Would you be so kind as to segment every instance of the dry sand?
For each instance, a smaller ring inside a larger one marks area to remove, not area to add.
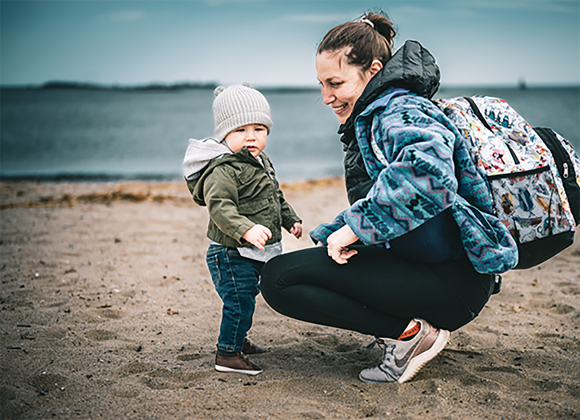
[[[207,211],[193,204],[184,183],[59,184],[3,183],[1,187],[0,394],[1,419],[126,418],[151,419],[303,419],[366,418],[531,419],[580,418],[580,242],[538,268],[505,274],[502,294],[495,295],[473,323],[453,333],[448,347],[409,383],[372,385],[358,381],[359,370],[376,364],[381,350],[364,350],[373,338],[356,333],[299,322],[277,314],[259,297],[251,340],[270,349],[268,353],[252,357],[265,371],[256,377],[217,373],[213,368],[221,305],[205,265]],[[304,220],[305,231],[332,217],[348,204],[341,179],[283,186],[287,197]],[[299,241],[285,234],[285,251],[311,246],[307,237]]]

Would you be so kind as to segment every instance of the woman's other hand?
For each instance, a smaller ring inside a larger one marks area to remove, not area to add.
[[[328,237],[327,244],[328,255],[338,264],[344,264],[348,262],[348,259],[357,253],[357,251],[353,249],[348,249],[348,245],[355,243],[359,239],[348,225],[345,225]]]
[[[245,232],[242,238],[249,242],[261,250],[264,250],[264,246],[268,239],[272,237],[271,231],[266,227],[262,225],[257,224]]]
[[[294,235],[296,239],[300,239],[302,235],[302,227],[300,222],[296,222],[292,227],[289,232],[293,235]]]

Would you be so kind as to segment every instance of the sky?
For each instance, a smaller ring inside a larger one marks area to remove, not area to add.
[[[210,82],[226,85],[247,81],[258,87],[275,86],[316,86],[315,51],[324,34],[335,25],[358,18],[364,11],[381,9],[389,15],[397,30],[395,49],[409,39],[420,41],[435,56],[441,69],[443,86],[514,86],[522,79],[530,86],[580,85],[580,0],[547,1],[541,0],[395,0],[391,1],[293,0],[202,0],[158,1],[74,0],[60,1],[0,0],[0,82],[1,86],[36,85],[55,80],[112,85],[139,85],[153,83]]]

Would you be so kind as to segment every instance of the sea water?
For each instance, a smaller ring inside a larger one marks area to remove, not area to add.
[[[199,89],[135,91],[123,90],[46,89],[1,89],[0,175],[4,179],[29,177],[51,180],[115,180],[119,179],[174,180],[182,179],[181,165],[189,138],[212,137],[214,126],[212,110],[213,89]],[[272,160],[281,181],[296,181],[343,175],[343,153],[337,130],[339,125],[330,107],[324,105],[318,90],[263,89],[270,104],[274,124],[265,150]],[[440,89],[434,98],[485,94],[505,99],[533,126],[545,126],[553,128],[570,141],[580,151],[580,88],[569,88],[530,88],[526,89],[484,88]]]

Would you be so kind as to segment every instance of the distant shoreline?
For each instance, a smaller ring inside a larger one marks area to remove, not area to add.
[[[131,182],[135,181],[144,182],[180,182],[184,177],[174,174],[158,174],[154,175],[137,173],[138,174],[115,174],[97,173],[93,174],[81,173],[64,173],[44,174],[24,173],[22,174],[0,174],[0,183],[69,183],[94,183],[121,182]]]
[[[28,183],[37,184],[69,184],[94,183],[98,184],[105,183],[130,183],[134,182],[141,183],[185,183],[183,176],[174,174],[154,174],[156,175],[138,173],[134,174],[103,174],[69,173],[57,173],[55,174],[22,174],[14,175],[0,174],[0,185],[13,184],[24,184]],[[333,176],[320,176],[322,177],[303,179],[304,178],[284,179],[279,179],[280,183],[286,185],[315,183],[337,178]]]
[[[50,81],[43,84],[37,85],[18,85],[0,86],[0,90],[87,90],[110,91],[122,91],[126,92],[139,91],[172,91],[195,90],[214,90],[219,84],[215,82],[190,82],[168,83],[153,83],[137,85],[112,85],[93,83],[72,82],[66,81]],[[529,85],[520,83],[512,85],[483,86],[459,85],[441,85],[438,90],[465,89],[512,89],[516,90],[539,89],[580,89],[580,85]],[[260,91],[281,93],[288,92],[306,92],[319,91],[319,86],[256,86]]]
[[[199,82],[167,83],[169,84],[159,83],[155,83],[139,85],[110,85],[91,83],[70,82],[62,81],[53,81],[38,85],[8,86],[0,86],[1,90],[88,90],[111,91],[170,91],[193,90],[212,90],[220,85],[212,81],[205,83]],[[303,91],[319,91],[319,86],[280,86],[278,87],[256,87],[262,91],[290,92]]]

